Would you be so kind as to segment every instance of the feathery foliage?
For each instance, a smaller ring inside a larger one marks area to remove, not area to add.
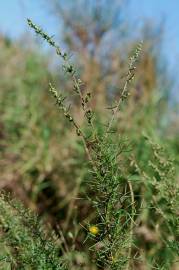
[[[3,262],[9,263],[10,267],[14,269],[56,269],[63,270],[62,264],[59,257],[60,250],[53,235],[48,235],[45,229],[42,225],[37,216],[28,210],[24,209],[21,204],[11,199],[3,194],[1,194],[0,199],[0,220],[1,238],[1,242],[2,250],[4,250],[4,254],[1,254],[1,261],[3,266]]]
[[[172,163],[167,160],[163,160],[161,149],[152,145],[151,149],[153,154],[152,161],[148,162],[148,166],[151,170],[152,175],[147,176],[145,172],[145,167],[141,172],[138,168],[140,179],[147,178],[141,182],[147,183],[147,187],[151,187],[147,193],[147,197],[151,193],[151,200],[148,199],[145,205],[145,193],[141,192],[136,201],[133,185],[131,179],[131,172],[126,168],[125,163],[128,160],[123,160],[124,165],[120,167],[120,159],[124,157],[123,152],[128,151],[128,147],[119,136],[117,144],[116,141],[116,135],[112,134],[115,121],[121,102],[129,95],[128,86],[134,76],[134,72],[141,48],[140,44],[130,59],[129,67],[124,86],[121,93],[119,100],[112,109],[112,115],[106,128],[101,123],[100,130],[95,125],[95,119],[94,114],[88,104],[90,93],[86,97],[81,91],[81,86],[82,82],[78,76],[75,68],[69,61],[66,53],[63,54],[58,46],[42,29],[33,24],[31,20],[28,20],[29,26],[34,29],[36,33],[46,40],[50,45],[56,49],[57,54],[64,59],[64,69],[72,78],[74,85],[74,89],[80,97],[82,108],[90,131],[87,136],[78,125],[67,109],[64,104],[64,100],[50,83],[50,91],[53,95],[59,108],[61,108],[65,116],[74,126],[78,135],[82,137],[86,152],[92,165],[92,179],[89,183],[92,191],[95,191],[95,196],[90,199],[97,212],[95,223],[96,228],[96,233],[91,233],[93,238],[95,234],[94,244],[90,249],[94,251],[96,263],[100,267],[110,267],[110,269],[126,269],[136,262],[133,254],[134,246],[134,237],[135,227],[139,227],[135,230],[141,231],[143,226],[142,222],[137,224],[140,215],[143,216],[142,206],[144,202],[146,209],[143,211],[154,211],[157,217],[160,213],[163,219],[162,227],[166,221],[166,228],[161,228],[161,233],[166,232],[161,237],[164,244],[168,238],[173,237],[178,227],[177,210],[177,197],[178,191],[173,195],[174,199],[174,204],[163,202],[166,198],[170,199],[172,189],[169,184],[174,177]],[[155,249],[155,253],[150,262],[151,267],[169,267],[172,263],[175,255],[171,256],[170,262],[159,259],[163,251],[162,245],[157,249]],[[170,213],[174,220],[171,226],[167,216],[163,216],[162,213]],[[169,209],[164,211],[161,208],[168,205]],[[157,189],[156,196],[152,186]],[[159,228],[159,223],[154,225]],[[140,205],[137,210],[136,204]],[[160,255],[157,253],[160,249]],[[169,183],[166,179],[170,179]],[[148,204],[148,200],[152,203]],[[168,190],[168,195],[165,191]],[[139,224],[142,224],[141,229]],[[165,245],[164,249],[168,247]]]
[[[95,92],[89,91],[68,54],[62,50],[52,37],[28,19],[29,26],[55,50],[57,55],[63,63],[63,70],[65,74],[72,83],[72,91],[65,96],[63,89],[59,92],[54,83],[49,82],[49,91],[54,100],[59,111],[63,136],[71,139],[72,132],[76,133],[77,139],[72,152],[70,178],[77,186],[69,196],[60,202],[60,198],[55,196],[51,210],[57,221],[62,215],[68,200],[70,206],[62,230],[53,222],[58,238],[48,233],[49,229],[45,228],[36,216],[29,211],[24,209],[19,203],[2,194],[0,198],[0,217],[2,253],[1,257],[2,267],[17,269],[86,269],[103,269],[107,270],[130,269],[172,269],[178,257],[179,221],[178,217],[179,209],[178,205],[179,195],[178,183],[173,161],[168,157],[168,153],[157,143],[157,138],[152,135],[144,136],[142,129],[150,134],[150,130],[147,126],[152,117],[152,104],[146,106],[144,112],[140,114],[140,108],[135,109],[139,111],[137,117],[128,107],[128,97],[130,93],[130,88],[136,72],[136,67],[142,48],[141,42],[132,52],[124,79],[124,84],[120,90],[119,99],[107,109],[112,113],[101,115],[95,111],[92,105]],[[30,185],[36,188],[33,194],[32,207],[43,198],[41,204],[47,211],[57,189],[59,178],[52,187],[51,178],[53,167],[57,168],[58,164],[54,165],[53,155],[50,143],[50,137],[54,131],[56,137],[58,132],[46,124],[42,124],[47,114],[43,113],[37,118],[38,108],[36,101],[37,93],[30,95],[30,115],[35,115],[27,125],[30,131],[31,125],[42,141],[38,149],[40,153],[37,160],[36,155],[25,165],[17,169],[21,174],[30,175],[33,180]],[[24,84],[31,92],[31,87],[37,90],[38,78],[35,76],[25,80]],[[78,113],[83,116],[83,121],[73,111],[73,103],[69,105],[72,96],[78,100]],[[17,138],[29,137],[29,133],[23,132],[23,128],[29,117],[25,116],[20,133],[16,132]],[[85,193],[88,201],[83,198],[83,203],[76,204],[77,199],[72,197],[84,197]],[[84,202],[86,209],[82,209],[80,219],[77,206],[81,207]],[[40,159],[45,159],[44,169],[39,168]],[[33,152],[34,146],[28,139],[29,151]],[[50,119],[56,121],[53,117],[55,112],[51,112]],[[44,106],[48,105],[48,99],[44,98]],[[63,115],[67,121],[64,129]],[[66,170],[61,163],[61,171]],[[127,117],[131,117],[130,124]],[[56,173],[61,177],[58,169]],[[50,77],[48,72],[45,77]],[[12,127],[9,123],[8,130]],[[35,120],[36,126],[32,126]],[[19,149],[23,149],[23,143]],[[82,149],[83,143],[84,153]]]

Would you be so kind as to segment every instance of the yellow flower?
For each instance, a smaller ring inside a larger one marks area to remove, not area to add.
[[[94,226],[90,226],[89,228],[89,232],[94,235],[97,235],[99,232],[99,228],[98,227],[93,225]]]

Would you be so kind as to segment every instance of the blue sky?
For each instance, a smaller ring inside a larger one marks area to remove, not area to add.
[[[179,0],[129,0],[129,4],[126,11],[127,16],[126,21],[132,19],[135,23],[139,23],[146,18],[148,18],[155,22],[155,21],[160,22],[164,19],[165,25],[164,51],[170,70],[176,73],[175,76],[178,77],[179,64]],[[18,37],[29,30],[26,23],[26,18],[29,17],[33,19],[37,23],[43,26],[53,34],[53,26],[55,22],[52,16],[48,16],[43,6],[43,0],[8,0],[4,1],[1,1],[0,16],[0,32],[8,35],[14,38]]]
[[[173,69],[176,64],[179,67],[178,63],[179,59],[179,1],[177,0],[131,0],[130,11],[132,15],[133,19],[137,21],[142,20],[145,18],[149,18],[155,21],[159,22],[163,20],[165,25],[164,50],[165,50],[166,57],[168,58],[169,62],[172,66]]]
[[[136,22],[142,21],[146,18],[149,18],[155,21],[160,21],[164,18],[166,30],[165,39],[165,47],[167,56],[174,65],[175,59],[179,57],[179,0],[130,0],[128,11],[130,18]],[[52,17],[46,15],[43,5],[43,1],[39,0],[7,0],[5,1],[1,1],[0,16],[0,32],[10,35],[12,37],[17,37],[27,31],[26,18],[28,17],[33,18],[33,20],[52,31],[54,22]]]
[[[52,26],[50,17],[47,17],[47,15],[43,6],[43,1],[39,0],[7,0],[5,1],[1,1],[0,16],[0,32],[4,34],[6,34],[14,38],[18,37],[22,34],[28,31],[28,29],[26,21],[27,18],[31,18],[35,21],[43,26],[48,26],[51,28]],[[48,19],[48,24],[47,22]]]

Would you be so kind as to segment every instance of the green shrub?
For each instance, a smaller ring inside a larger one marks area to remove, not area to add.
[[[81,137],[92,168],[91,174],[92,179],[89,183],[91,190],[95,195],[90,198],[92,204],[95,208],[97,214],[94,220],[93,230],[89,230],[91,235],[95,236],[94,243],[91,248],[94,252],[97,265],[102,268],[110,266],[111,269],[125,269],[129,267],[134,267],[135,261],[134,251],[142,248],[140,241],[135,243],[134,238],[135,231],[140,232],[142,229],[151,230],[151,235],[155,233],[156,228],[159,230],[162,243],[161,245],[154,240],[155,244],[159,245],[152,254],[152,259],[149,254],[153,248],[151,242],[149,245],[146,258],[141,260],[147,260],[151,268],[154,267],[170,267],[176,257],[176,253],[172,250],[168,250],[167,242],[170,239],[177,240],[177,231],[178,225],[177,210],[178,189],[173,193],[173,187],[170,183],[175,180],[173,165],[162,153],[161,148],[153,144],[151,145],[144,168],[140,169],[134,159],[130,162],[137,168],[139,183],[132,180],[136,172],[132,170],[132,166],[126,163],[131,159],[131,152],[127,157],[124,153],[129,150],[121,137],[112,134],[115,126],[115,121],[122,101],[126,99],[129,93],[128,87],[134,76],[134,72],[141,48],[140,44],[130,59],[129,67],[124,85],[119,100],[112,109],[112,116],[105,128],[101,123],[99,130],[95,114],[90,107],[90,92],[84,93],[80,90],[83,83],[80,79],[74,66],[70,62],[66,53],[62,53],[60,48],[51,37],[40,28],[28,20],[30,27],[53,47],[56,49],[56,54],[63,59],[65,72],[71,77],[74,85],[74,90],[81,101],[81,105],[87,125],[87,129],[78,125],[65,103],[65,99],[50,83],[50,91],[56,101],[57,105],[69,122],[71,122],[76,130],[77,135]],[[149,224],[145,224],[142,219],[143,215],[143,211],[148,213],[147,220]],[[164,250],[169,252],[165,261],[162,254]],[[154,223],[150,224],[151,218],[154,218]],[[158,219],[160,215],[161,221],[161,227]],[[143,202],[146,209],[143,210]],[[140,260],[140,252],[139,257],[135,260]],[[147,154],[147,145],[145,150]],[[148,190],[145,192],[146,186]],[[171,202],[171,195],[173,199]]]
[[[58,211],[52,208],[55,218],[60,209],[59,203],[63,204],[63,210],[60,214],[64,225],[62,230],[54,225],[58,238],[48,233],[49,229],[44,227],[37,217],[14,200],[13,201],[1,194],[0,201],[0,217],[2,254],[1,259],[4,268],[23,269],[77,269],[81,270],[102,269],[172,269],[178,257],[179,220],[178,216],[179,210],[178,204],[179,198],[179,191],[174,162],[170,159],[168,154],[158,142],[160,138],[155,130],[155,124],[152,117],[155,112],[151,104],[145,107],[137,108],[133,110],[137,115],[126,114],[120,123],[118,123],[120,113],[125,114],[128,105],[127,100],[130,93],[129,89],[131,82],[134,78],[136,66],[143,44],[138,45],[131,54],[123,86],[121,90],[119,99],[109,108],[111,112],[108,116],[95,113],[91,105],[93,98],[90,91],[84,89],[84,85],[68,55],[64,53],[52,38],[30,20],[28,20],[29,26],[51,46],[56,50],[57,55],[63,62],[63,69],[72,83],[73,91],[67,96],[63,90],[59,92],[51,81],[49,85],[49,90],[60,112],[61,127],[62,127],[60,142],[68,146],[67,140],[72,139],[72,150],[69,154],[70,165],[67,171],[68,175],[65,179],[73,180],[71,185],[76,185],[72,193],[61,202],[59,196],[55,197],[58,185],[57,181],[52,183],[53,170],[59,166],[61,170],[56,169],[55,176],[59,174],[63,178],[64,174],[63,156],[54,162],[50,140],[51,136],[58,137],[56,123],[57,119],[52,110],[53,105],[50,109],[50,122],[45,124],[46,113],[39,109],[37,100],[39,94],[34,91],[28,104],[31,113],[33,128],[37,136],[33,146],[30,141],[24,140],[32,156],[35,152],[36,143],[40,144],[40,154],[24,164],[20,171],[31,179],[31,185],[35,189],[32,194],[34,206],[42,197],[45,211],[49,208],[48,199],[53,201],[52,207],[57,207]],[[77,118],[70,103],[70,98],[75,96],[78,102],[83,120]],[[37,74],[29,73],[25,82],[35,89],[38,82]],[[83,199],[79,206],[73,197],[84,196],[85,193],[88,200]],[[78,215],[84,202],[85,208],[85,217]],[[30,69],[34,67],[34,62],[30,58],[27,64]],[[64,210],[68,201],[70,207],[65,214]],[[9,119],[14,121],[19,118],[11,115]],[[18,138],[23,139],[22,133],[14,135]],[[23,122],[22,126],[28,125],[27,117]],[[74,210],[73,204],[78,205],[79,209]],[[63,115],[66,120],[66,126],[62,119]],[[74,132],[78,139],[74,142]],[[37,118],[38,111],[43,113]],[[46,97],[44,105],[48,103]],[[9,131],[12,123],[7,127]],[[27,109],[21,107],[23,112]],[[58,161],[63,163],[58,165]],[[27,153],[26,158],[30,157]]]
[[[2,251],[0,259],[2,267],[5,267],[5,265],[10,266],[10,269],[50,269],[64,269],[60,260],[60,248],[58,248],[57,240],[53,235],[49,235],[43,227],[37,216],[28,210],[25,210],[22,205],[2,194],[1,193],[0,200],[0,225],[1,243]]]

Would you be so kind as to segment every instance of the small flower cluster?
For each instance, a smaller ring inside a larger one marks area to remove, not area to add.
[[[93,236],[95,243],[93,246],[97,259],[98,263],[102,268],[106,265],[113,265],[113,269],[118,269],[121,264],[121,259],[125,265],[130,256],[131,250],[133,217],[134,215],[133,207],[130,206],[134,204],[132,185],[126,181],[126,184],[130,194],[129,199],[127,198],[123,204],[119,204],[119,194],[121,192],[121,186],[125,178],[121,169],[118,163],[119,149],[119,145],[110,138],[104,135],[110,132],[113,122],[115,118],[121,102],[128,93],[128,85],[131,81],[134,74],[135,66],[141,49],[140,45],[136,50],[134,55],[130,60],[129,69],[124,87],[120,98],[113,114],[106,133],[103,129],[103,125],[101,125],[102,133],[97,132],[97,128],[93,126],[94,113],[89,106],[89,102],[91,98],[90,92],[82,93],[81,86],[83,83],[77,75],[76,69],[69,61],[67,54],[63,54],[58,46],[43,30],[28,20],[30,27],[58,51],[58,55],[62,57],[64,61],[64,71],[70,75],[73,82],[73,89],[79,96],[81,103],[81,107],[84,113],[84,117],[88,126],[90,127],[90,136],[85,135],[75,121],[74,118],[64,104],[65,98],[60,94],[59,96],[54,86],[50,85],[50,92],[55,99],[58,106],[64,115],[74,126],[78,135],[80,135],[83,141],[86,152],[92,166],[93,179],[91,183],[92,189],[95,189],[96,195],[96,199],[91,200],[99,215],[100,230],[97,225],[91,225],[88,229],[89,233]],[[125,250],[124,254],[120,254],[120,248]],[[128,208],[128,211],[124,212],[122,208]],[[123,225],[127,219],[127,225],[123,226]],[[130,255],[126,258],[127,252]],[[126,215],[130,215],[130,221],[128,216]]]
[[[82,108],[84,112],[84,116],[85,116],[87,120],[90,125],[92,124],[92,119],[94,114],[90,108],[89,107],[89,102],[91,97],[91,93],[89,91],[84,97],[81,90],[81,85],[82,87],[83,83],[79,77],[78,77],[76,69],[72,63],[69,60],[68,54],[65,51],[63,54],[61,49],[56,43],[53,39],[53,37],[51,37],[46,33],[44,32],[42,28],[41,28],[35,24],[29,19],[27,19],[28,25],[34,30],[36,34],[41,36],[49,45],[55,48],[57,55],[61,57],[63,59],[64,63],[63,68],[65,73],[69,74],[71,77],[73,81],[73,88],[76,94],[77,93],[78,94],[81,100],[81,102]]]

